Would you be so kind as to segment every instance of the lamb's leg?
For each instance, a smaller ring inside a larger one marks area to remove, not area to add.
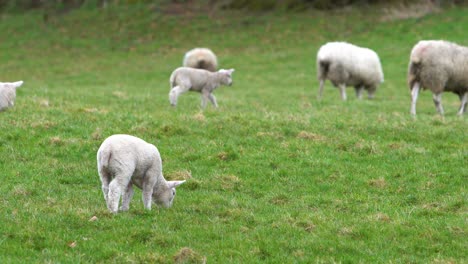
[[[151,210],[153,191],[154,191],[154,187],[156,183],[159,178],[158,173],[158,171],[153,168],[149,170],[148,170],[145,175],[142,184],[142,196],[144,207],[145,208],[149,210]]]
[[[460,108],[458,112],[458,115],[463,115],[466,111],[468,100],[468,92],[463,93],[465,94],[459,94],[459,96],[461,103]]]
[[[113,213],[117,213],[118,211],[118,207],[120,198],[122,193],[125,186],[122,182],[115,178],[111,181],[111,182],[109,186],[108,198],[107,203],[108,209]]]
[[[321,99],[322,97],[324,84],[324,80],[322,80],[324,79],[320,80],[319,90],[318,99]]]
[[[181,86],[176,86],[172,88],[169,94],[169,97],[170,103],[172,106],[176,106],[178,97],[183,93],[187,91],[188,90]]]
[[[103,168],[99,168],[98,172],[99,172],[100,177],[102,185],[102,191],[107,205],[109,189],[109,184],[111,180],[111,176],[109,172]]]
[[[356,86],[355,89],[356,95],[359,100],[363,99],[362,98],[362,92],[364,89],[364,87],[362,86]]]
[[[215,107],[217,108],[218,106],[215,96],[213,94],[209,93],[208,98],[214,106]]]
[[[122,205],[120,209],[122,211],[128,211],[129,209],[129,205],[131,200],[133,196],[134,191],[133,190],[133,185],[130,181],[125,190],[122,199]]]
[[[346,91],[346,85],[344,84],[340,84],[339,87],[340,92],[342,100],[345,101],[347,100]]]
[[[419,82],[415,82],[411,90],[411,107],[410,111],[411,115],[416,115],[416,104],[420,88],[420,84]]]
[[[444,114],[444,110],[443,109],[441,99],[442,101],[442,93],[436,93],[438,94],[433,94],[433,100],[436,108],[439,114],[443,115]]]
[[[209,92],[205,90],[203,90],[201,96],[201,106],[203,110],[206,106],[207,102],[208,99],[209,101]]]

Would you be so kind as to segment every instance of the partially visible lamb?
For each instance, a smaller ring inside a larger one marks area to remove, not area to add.
[[[468,47],[460,46],[454,43],[438,40],[428,40],[426,41],[419,41],[413,48],[411,52],[408,73],[408,84],[411,91],[411,95],[412,99],[410,113],[416,116],[416,104],[420,88],[432,90],[433,95],[433,99],[436,108],[440,115],[444,113],[441,100],[442,92],[447,91],[455,93],[460,97],[461,104],[457,115],[462,115],[466,110],[468,98]]]
[[[319,98],[322,97],[323,88],[325,80],[328,79],[332,82],[334,86],[340,89],[342,100],[346,100],[346,93],[345,88],[352,85],[355,89],[357,97],[361,99],[363,89],[368,90],[368,98],[372,99],[379,84],[383,82],[384,78],[380,60],[376,52],[370,49],[360,47],[344,42],[330,42],[320,47],[317,56],[317,73],[320,84],[319,91]]]
[[[218,64],[216,55],[209,49],[207,48],[194,48],[186,53],[183,60],[183,65],[184,67],[188,67],[208,70],[209,71],[214,72],[217,70]]]
[[[120,198],[123,194],[122,203],[120,210],[125,211],[129,209],[129,205],[133,195],[133,184],[142,190],[144,208],[151,209],[152,199],[156,204],[171,208],[176,192],[175,188],[186,181],[166,181],[162,173],[162,163],[159,151],[154,145],[150,144],[139,138],[133,136],[120,134],[111,136],[104,140],[97,153],[98,172],[102,183],[102,190],[109,210],[113,213],[117,213]]]
[[[8,108],[14,106],[14,104],[16,97],[16,89],[22,85],[24,81],[17,81],[19,82],[14,82],[10,83],[6,82],[4,83],[0,82],[0,111],[6,110]]]
[[[216,99],[212,93],[216,88],[222,85],[232,86],[232,74],[235,70],[233,69],[226,70],[222,69],[216,72],[210,72],[206,70],[184,67],[180,67],[173,71],[170,77],[170,83],[171,89],[169,95],[169,99],[172,106],[176,106],[179,95],[188,91],[193,91],[200,92],[202,96],[202,101],[201,105],[204,109],[208,100],[216,107],[218,107]]]

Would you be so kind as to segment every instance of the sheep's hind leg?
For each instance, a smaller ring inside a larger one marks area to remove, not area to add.
[[[123,196],[122,197],[122,205],[120,209],[122,211],[128,211],[129,209],[129,205],[134,193],[133,189],[133,185],[130,181],[127,187],[124,192]]]
[[[115,179],[113,180],[112,180],[109,186],[109,190],[107,204],[109,210],[113,213],[117,213],[118,209],[119,201],[123,191],[124,185],[116,179]]]
[[[458,112],[458,115],[463,115],[466,111],[468,100],[468,92],[463,93],[465,94],[459,94],[459,96],[461,103],[460,108]]]
[[[443,109],[441,99],[442,101],[442,93],[435,93],[437,94],[433,94],[433,100],[438,113],[442,115],[444,114],[444,110]]]
[[[417,101],[420,88],[420,85],[417,81],[413,86],[411,90],[411,107],[410,111],[411,115],[416,115],[416,103]]]
[[[99,168],[99,173],[102,185],[102,190],[104,198],[107,205],[109,189],[109,184],[111,180],[111,176],[110,173],[103,168]]]
[[[344,84],[340,84],[339,87],[340,92],[342,100],[345,101],[347,100],[346,91],[346,85]]]

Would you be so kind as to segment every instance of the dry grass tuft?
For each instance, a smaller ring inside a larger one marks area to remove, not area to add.
[[[206,120],[206,118],[204,114],[202,113],[204,112],[200,112],[192,116],[193,119],[201,122],[205,122]]]
[[[383,188],[387,186],[387,184],[384,178],[381,178],[377,179],[373,179],[369,181],[369,185],[375,187],[379,188]]]
[[[126,93],[124,92],[119,91],[115,91],[111,94],[118,98],[125,99],[128,97]]]
[[[185,180],[192,179],[192,176],[191,171],[187,170],[179,170],[181,171],[177,171],[166,174],[165,176],[167,179],[168,180]]]
[[[302,131],[298,133],[297,138],[309,140],[318,141],[324,141],[326,138],[323,136],[318,134],[312,133],[306,131]]]
[[[201,255],[190,248],[187,247],[183,247],[175,256],[174,254],[174,262],[177,263],[201,263],[205,264],[207,260],[206,257]]]

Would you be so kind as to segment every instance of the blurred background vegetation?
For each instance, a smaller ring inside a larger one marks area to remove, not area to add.
[[[438,6],[459,5],[466,4],[467,0],[257,0],[253,1],[249,0],[0,0],[0,11],[7,12],[22,11],[32,9],[70,10],[78,8],[105,8],[111,5],[148,4],[160,5],[171,4],[194,4],[226,9],[243,9],[255,11],[280,10],[297,10],[314,9],[327,10],[355,6],[388,5],[402,5],[413,4],[416,2]]]

